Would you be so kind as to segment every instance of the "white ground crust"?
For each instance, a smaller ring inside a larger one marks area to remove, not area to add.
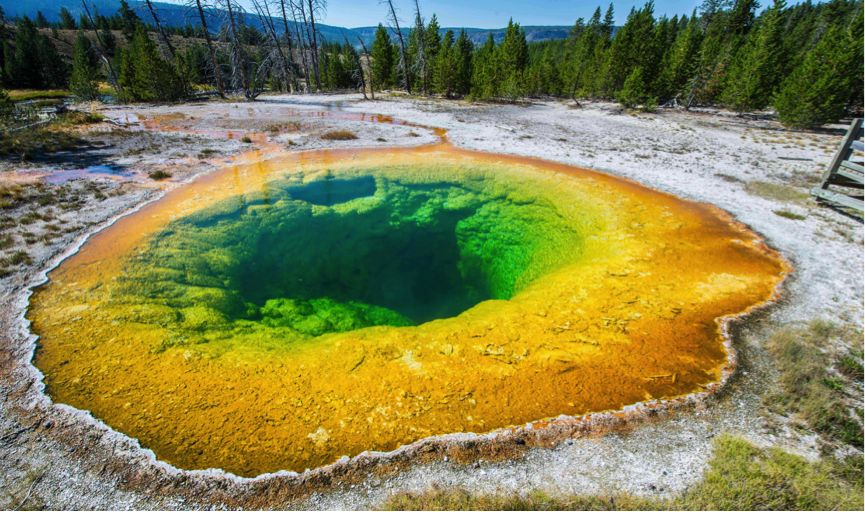
[[[760,345],[775,327],[820,318],[861,326],[863,313],[863,235],[861,223],[805,200],[771,200],[746,191],[748,181],[787,185],[802,193],[815,182],[832,155],[840,136],[785,131],[773,122],[749,120],[718,112],[690,113],[664,111],[651,115],[628,115],[609,104],[591,104],[577,110],[562,103],[542,102],[527,106],[469,105],[447,102],[425,102],[406,100],[362,101],[355,95],[345,96],[265,97],[253,104],[208,103],[199,106],[110,108],[104,114],[115,120],[134,119],[129,112],[162,113],[182,112],[201,118],[276,119],[297,112],[317,111],[379,113],[417,124],[446,128],[451,142],[465,148],[539,157],[620,175],[677,196],[718,205],[755,230],[792,262],[795,270],[786,287],[781,303],[743,329],[737,342],[741,368],[725,392],[702,407],[638,426],[631,432],[570,441],[553,450],[532,449],[524,459],[502,463],[480,462],[470,466],[441,462],[419,466],[386,481],[372,477],[359,484],[310,498],[304,505],[311,508],[345,509],[374,507],[395,492],[423,490],[434,484],[444,488],[462,487],[475,491],[524,492],[539,489],[554,493],[608,493],[622,491],[645,495],[661,495],[681,490],[699,479],[711,454],[712,439],[721,432],[736,432],[761,445],[777,445],[815,458],[815,438],[798,435],[776,420],[770,428],[759,397],[772,382],[772,367]],[[170,492],[149,494],[122,486],[105,468],[81,467],[63,455],[72,447],[42,438],[37,431],[8,436],[18,428],[5,399],[0,404],[0,492],[0,506],[16,507],[23,487],[48,508],[188,508],[197,504],[179,500]],[[353,120],[339,122],[322,120],[317,132],[281,135],[279,142],[301,150],[326,147],[410,145],[434,142],[430,130]],[[347,128],[359,134],[359,140],[327,144],[314,134],[334,126]],[[141,451],[94,428],[92,434],[117,445],[116,454],[131,450],[138,464],[150,464]],[[1,346],[12,357],[21,358],[21,347],[6,347],[14,341],[7,335]],[[773,213],[782,210],[806,216],[805,220],[792,220]],[[8,386],[0,388],[7,397]]]

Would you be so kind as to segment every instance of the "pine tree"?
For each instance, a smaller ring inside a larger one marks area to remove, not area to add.
[[[68,30],[73,30],[77,28],[77,24],[70,11],[64,6],[60,9],[59,14],[59,23],[61,28]]]
[[[94,54],[92,46],[89,40],[83,32],[79,32],[74,45],[72,70],[69,81],[69,85],[70,89],[75,96],[81,100],[86,101],[98,99],[99,95],[98,86],[99,70],[96,58]]]
[[[118,13],[120,18],[120,26],[124,36],[127,41],[131,41],[135,34],[138,26],[142,24],[140,19],[134,11],[129,6],[127,0],[120,0],[120,5]]]
[[[454,53],[454,36],[452,31],[448,30],[443,39],[435,61],[435,91],[450,98],[454,93],[456,85],[456,74]]]
[[[68,73],[68,68],[65,62],[47,36],[40,35],[37,42],[38,60],[41,65],[41,78],[42,86],[48,88],[63,88],[67,85]]]
[[[488,98],[494,96],[496,92],[496,70],[495,53],[496,47],[492,33],[489,33],[485,43],[478,50],[474,56],[474,60],[472,84],[472,94],[479,98]]]
[[[110,27],[110,23],[108,19],[102,16],[98,16],[99,36],[102,46],[102,50],[107,58],[114,58],[117,50],[117,40]]]
[[[800,128],[814,128],[839,119],[846,113],[846,102],[849,98],[851,85],[851,70],[856,68],[862,42],[861,36],[854,42],[843,28],[835,25],[828,30],[817,44],[807,55],[802,63],[787,77],[774,101],[781,122],[788,126]],[[861,81],[861,76],[855,76],[852,80]]]
[[[434,81],[434,65],[441,46],[441,37],[439,33],[440,27],[435,14],[433,14],[426,27],[423,33],[424,38],[423,47],[425,54],[425,61],[429,64],[427,68],[427,72],[425,76],[421,77],[427,89]]]
[[[496,48],[494,60],[497,67],[497,75],[498,93],[510,99],[515,99],[522,95],[524,89],[523,74],[528,64],[528,48],[524,32],[517,23],[510,19],[502,43]]]
[[[470,93],[473,70],[473,57],[474,47],[472,42],[465,31],[461,30],[455,44],[454,56],[455,78],[454,92],[460,96],[464,96]]]
[[[5,77],[9,85],[16,88],[24,88],[41,89],[44,85],[42,77],[42,66],[40,61],[39,42],[39,36],[35,26],[29,18],[25,16],[17,22],[13,45],[5,59]]]
[[[693,76],[697,69],[700,46],[702,39],[702,32],[699,25],[699,20],[695,12],[687,22],[686,26],[679,31],[674,43],[665,56],[661,68],[658,90],[660,95],[665,98],[673,98],[685,92],[686,85]]]
[[[425,26],[418,7],[415,16],[415,23],[408,36],[407,50],[408,58],[411,63],[412,82],[415,83],[422,94],[427,94],[430,92],[429,85],[424,78],[430,73],[430,68],[434,66],[434,62],[428,62],[426,59],[425,42]]]
[[[783,37],[782,12],[785,6],[784,0],[775,0],[774,4],[761,17],[759,26],[751,32],[746,43],[740,50],[736,60],[732,64],[721,99],[726,104],[738,111],[746,111],[764,108],[770,103],[782,77],[783,64],[786,59]]]
[[[616,96],[617,101],[627,108],[633,108],[641,105],[646,110],[651,110],[656,106],[657,102],[655,98],[650,96],[649,87],[641,67],[635,67],[625,81],[621,89]]]
[[[660,63],[657,54],[655,34],[654,3],[650,0],[640,10],[632,9],[624,26],[617,32],[610,48],[609,61],[609,67],[607,73],[607,92],[615,94],[623,88],[625,80],[631,76],[636,67],[642,68],[641,75],[646,83],[652,83],[657,75]]]
[[[375,85],[378,90],[386,89],[392,86],[394,82],[395,68],[394,63],[395,59],[393,46],[390,39],[388,32],[381,23],[379,24],[375,32],[375,36],[371,50],[372,72]]]
[[[37,13],[34,24],[39,28],[49,28],[50,25],[47,19],[41,11],[37,11]]]
[[[120,54],[121,63],[119,80],[124,94],[123,99],[127,101],[177,101],[188,95],[189,89],[183,77],[178,71],[175,63],[166,62],[160,56],[157,46],[149,37],[143,25],[139,24],[128,46]]]

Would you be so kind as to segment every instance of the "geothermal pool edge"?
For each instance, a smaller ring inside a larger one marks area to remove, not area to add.
[[[601,434],[605,431],[701,403],[721,390],[735,371],[736,355],[731,333],[732,326],[745,321],[754,313],[776,303],[791,271],[790,263],[778,251],[773,251],[783,262],[785,269],[772,297],[739,313],[716,318],[727,353],[727,361],[722,371],[720,380],[709,385],[702,391],[668,399],[634,403],[619,410],[535,420],[525,425],[498,429],[484,434],[460,433],[427,437],[387,452],[367,452],[304,472],[279,471],[251,477],[241,477],[217,468],[200,470],[183,470],[159,460],[152,450],[142,447],[136,439],[110,427],[87,411],[55,402],[45,393],[44,374],[32,363],[39,337],[30,330],[30,323],[26,316],[33,291],[48,281],[48,274],[80,249],[93,236],[109,227],[119,220],[163,198],[163,192],[114,217],[78,238],[75,243],[51,261],[16,297],[18,335],[23,338],[27,369],[37,384],[35,396],[32,387],[25,392],[32,397],[31,407],[50,409],[54,407],[98,429],[111,442],[134,448],[133,452],[117,456],[131,462],[144,459],[156,470],[171,476],[189,475],[197,479],[223,479],[243,485],[279,481],[287,485],[301,487],[303,495],[328,488],[330,479],[351,481],[365,477],[365,472],[389,472],[405,465],[445,458],[468,461],[498,453],[503,458],[510,458],[532,447],[552,447],[569,438]],[[699,203],[724,213],[726,221],[756,233],[719,208],[705,203]],[[205,177],[209,172],[193,177],[191,181]],[[600,170],[590,172],[607,175]],[[611,175],[615,179],[631,180]],[[649,188],[637,182],[638,187]],[[758,240],[765,242],[758,233]],[[297,494],[294,499],[303,499]]]

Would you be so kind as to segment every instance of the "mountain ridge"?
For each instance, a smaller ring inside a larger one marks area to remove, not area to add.
[[[0,0],[0,6],[4,9],[7,19],[25,16],[34,18],[40,10],[49,21],[54,22],[58,21],[60,8],[66,7],[76,19],[84,12],[79,0]],[[317,24],[319,34],[327,41],[340,42],[347,38],[353,45],[359,36],[368,46],[372,43],[376,26],[342,27],[325,24]],[[197,13],[186,6],[155,1],[153,3],[161,22],[169,27],[181,27],[187,24],[197,25]],[[567,38],[572,26],[527,26],[521,27],[525,30],[527,42],[541,41]],[[452,30],[456,33],[465,29],[469,37],[475,44],[482,44],[491,33],[495,41],[499,42],[503,38],[505,28],[488,29],[469,27],[444,27],[439,31],[443,34],[448,30]],[[103,15],[113,15],[120,6],[119,0],[87,0],[91,8]],[[130,6],[142,20],[149,23],[152,19],[145,2],[138,0],[127,0]],[[222,11],[210,9],[206,16],[211,31],[218,31],[222,23]],[[243,17],[244,23],[257,28],[262,28],[261,22],[254,12],[244,12]],[[409,33],[409,28],[401,28],[404,34]],[[282,27],[281,17],[275,26]]]

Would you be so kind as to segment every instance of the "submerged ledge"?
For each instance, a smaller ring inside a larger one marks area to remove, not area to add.
[[[283,471],[259,476],[255,481],[291,475],[290,481],[312,483],[322,478],[327,480],[334,476],[351,477],[355,470],[371,466],[382,467],[414,461],[446,457],[457,460],[469,460],[475,457],[492,458],[506,458],[514,456],[529,446],[551,446],[565,439],[589,434],[626,424],[635,420],[701,401],[721,388],[731,374],[735,364],[735,354],[730,345],[728,330],[730,322],[776,299],[781,282],[779,281],[771,296],[763,302],[752,305],[743,312],[724,316],[716,320],[726,348],[726,361],[719,370],[720,379],[704,386],[704,390],[667,399],[640,401],[613,412],[609,411],[572,416],[563,415],[550,419],[533,421],[523,426],[500,428],[485,434],[446,434],[426,437],[391,451],[377,452],[366,452],[301,474]],[[725,221],[746,234],[747,229],[713,207],[702,207],[712,210],[714,214],[725,217]],[[783,269],[780,279],[789,271],[789,266],[775,253]],[[222,471],[192,471],[193,474],[220,474]],[[159,463],[164,469],[171,466]],[[563,168],[568,166],[550,165],[556,167]]]

